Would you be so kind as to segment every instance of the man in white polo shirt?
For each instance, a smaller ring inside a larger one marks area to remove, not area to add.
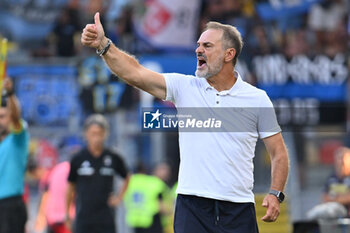
[[[243,108],[245,116],[236,118],[232,116],[232,122],[241,122],[251,130],[243,130],[220,132],[179,132],[179,141],[181,162],[178,187],[177,191],[178,195],[176,207],[174,228],[176,233],[212,233],[217,232],[254,233],[258,232],[255,214],[253,188],[253,161],[255,146],[258,137],[262,138],[271,157],[272,171],[271,190],[262,203],[267,209],[266,214],[261,220],[268,222],[273,222],[278,218],[280,203],[284,198],[283,191],[288,175],[288,155],[274,114],[267,114],[261,109],[273,109],[272,104],[265,92],[254,87],[243,81],[234,68],[243,45],[240,33],[233,26],[210,22],[198,40],[196,52],[198,60],[197,64],[196,77],[179,74],[160,74],[147,69],[139,64],[136,59],[115,47],[105,35],[97,12],[95,16],[95,23],[86,25],[82,34],[81,40],[84,45],[97,49],[97,53],[103,58],[112,71],[129,84],[139,88],[161,99],[165,99],[174,102],[177,108],[187,107],[196,108]],[[246,114],[246,109],[256,109],[250,113]]]

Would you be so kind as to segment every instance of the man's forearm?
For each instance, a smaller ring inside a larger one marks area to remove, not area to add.
[[[122,187],[120,191],[118,196],[122,199],[124,196],[124,195],[127,190],[129,183],[130,179],[130,175],[128,175],[125,179]]]
[[[287,153],[286,149],[283,149],[276,154],[270,157],[272,158],[271,163],[272,168],[271,173],[271,189],[277,190],[279,191],[283,191],[287,180],[289,168],[289,162]]]
[[[106,63],[113,73],[114,73],[120,78],[130,85],[134,86],[139,87],[138,82],[139,82],[137,73],[141,66],[137,60],[132,56],[123,51],[118,48],[112,43],[109,49],[105,55],[103,55],[103,58]],[[101,50],[107,43],[107,38],[104,38],[102,43],[101,44]]]
[[[73,197],[75,192],[75,188],[74,184],[70,183],[69,182],[67,191],[66,196],[66,218],[69,218],[69,212],[72,201],[73,201]]]
[[[112,71],[114,73],[128,84],[135,87],[147,92],[156,97],[161,99],[165,99],[166,95],[166,85],[164,77],[159,73],[150,70],[141,65],[134,57],[119,49],[115,45],[111,44],[109,49],[105,55],[102,56],[104,60],[108,66]]]

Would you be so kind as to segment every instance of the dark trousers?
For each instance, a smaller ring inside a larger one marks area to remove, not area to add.
[[[188,195],[183,195],[179,194],[176,201],[176,205],[174,225],[174,229],[175,233],[258,233],[258,229],[256,219],[255,208],[253,203],[236,203]]]
[[[116,233],[115,225],[97,224],[87,224],[89,223],[82,224],[76,223],[74,229],[73,233]]]
[[[27,212],[25,204],[21,196],[14,196],[16,197],[11,197],[3,199],[0,200],[0,233],[24,233],[25,231],[25,224],[27,220]]]
[[[135,232],[136,233],[163,233],[163,229],[161,221],[161,217],[159,213],[155,215],[154,214],[153,221],[152,225],[148,228],[134,228]]]

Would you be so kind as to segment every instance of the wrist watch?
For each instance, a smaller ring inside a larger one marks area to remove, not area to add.
[[[96,53],[100,56],[102,57],[102,56],[106,54],[109,49],[112,42],[110,39],[107,39],[107,43],[104,48],[100,50],[96,49]]]
[[[275,190],[271,190],[270,189],[269,194],[276,196],[279,202],[282,203],[284,201],[285,197],[284,193],[280,191]]]

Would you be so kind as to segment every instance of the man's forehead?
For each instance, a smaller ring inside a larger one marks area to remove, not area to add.
[[[90,131],[89,130],[91,131],[91,129],[94,130],[101,130],[106,131],[106,129],[101,125],[97,123],[92,123],[92,124],[87,126],[86,129],[86,131]]]
[[[201,35],[197,42],[198,43],[205,43],[207,42],[215,44],[215,43],[220,42],[222,37],[223,31],[219,29],[209,29],[205,31],[204,31]]]
[[[8,113],[8,109],[5,107],[0,107],[0,114],[4,114]]]

